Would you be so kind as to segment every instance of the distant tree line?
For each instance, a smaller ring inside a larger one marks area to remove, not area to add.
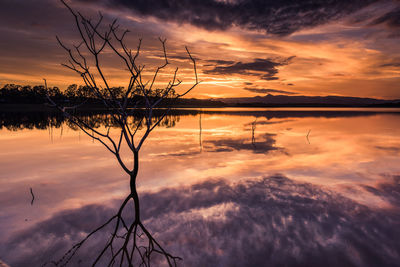
[[[54,100],[66,102],[75,102],[84,100],[95,101],[97,98],[89,87],[75,84],[71,84],[63,91],[58,87],[47,87],[47,89],[42,85],[31,86],[29,85],[23,86],[15,84],[5,84],[0,90],[0,102],[7,103],[45,103],[48,95]],[[107,97],[111,92],[115,98],[122,98],[125,90],[124,87],[111,87],[109,92],[107,89],[102,92],[103,96]],[[156,89],[151,91],[147,92],[149,96],[155,98],[160,97],[162,93],[162,89]],[[168,97],[173,98],[176,94],[174,90],[170,90]],[[141,97],[139,90],[135,91],[136,97]]]
[[[69,85],[63,92],[59,87],[47,87],[47,90],[44,85],[40,85],[32,86],[28,85],[24,86],[13,84],[5,84],[0,90],[0,104],[4,103],[13,104],[40,104],[47,103],[47,95],[59,103],[80,103],[85,102],[92,105],[101,104],[99,98],[93,95],[93,90],[85,86],[73,84]],[[188,107],[217,107],[226,106],[226,104],[220,101],[201,99],[187,99],[185,98],[175,99],[177,93],[172,88],[168,94],[158,106],[161,107],[165,106]],[[122,98],[125,91],[125,87],[113,87],[109,89],[117,99]],[[129,98],[132,103],[138,103],[141,98],[143,98],[143,90],[133,90],[133,97]],[[149,98],[158,98],[162,96],[163,92],[161,89],[155,89],[145,92]],[[102,94],[106,97],[112,98],[108,90],[102,90]]]

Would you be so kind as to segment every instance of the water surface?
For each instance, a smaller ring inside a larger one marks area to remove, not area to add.
[[[400,109],[313,109],[309,108],[245,109],[223,109],[182,110],[174,113],[150,135],[140,154],[139,186],[146,223],[164,245],[172,252],[183,257],[182,266],[367,266],[396,266],[400,260]],[[116,206],[128,193],[128,179],[112,155],[103,146],[76,129],[71,129],[61,116],[41,114],[8,114],[1,115],[0,144],[0,258],[12,266],[35,266],[63,254],[74,242],[112,215]],[[96,250],[94,244],[84,247],[78,257],[82,266]],[[99,115],[95,121],[99,129],[104,129],[105,120]],[[35,199],[32,206],[30,188],[34,191]],[[127,150],[123,157],[129,161],[130,155]]]

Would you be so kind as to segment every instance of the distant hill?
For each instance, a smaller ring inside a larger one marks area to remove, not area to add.
[[[400,107],[400,99],[396,100],[388,100],[369,98],[350,97],[334,96],[298,96],[276,95],[267,94],[269,95],[263,96],[236,98],[220,98],[215,100],[223,102],[230,106],[270,107],[273,106],[293,106],[298,107],[316,106],[321,107],[325,106],[332,107],[357,107],[380,106],[389,106]]]

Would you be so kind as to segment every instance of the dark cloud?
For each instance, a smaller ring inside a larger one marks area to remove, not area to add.
[[[1,82],[26,83],[39,80],[43,77],[48,78],[49,85],[56,81],[61,88],[76,74],[62,67],[59,63],[66,63],[67,55],[57,42],[56,35],[67,45],[80,43],[80,38],[72,16],[59,0],[41,0],[21,1],[1,0],[0,5],[0,35],[2,36],[0,44],[0,71],[2,75]],[[121,28],[128,28],[131,32],[127,37],[128,48],[136,49],[137,37],[146,37],[141,48],[159,53],[161,47],[159,42],[156,38],[160,35],[158,28],[151,23],[139,23],[120,17]],[[95,6],[94,2],[90,5],[83,3],[72,3],[73,8],[82,12],[85,16],[95,19],[98,15],[99,6]],[[111,67],[119,66],[121,60],[111,53],[105,53],[101,65]],[[104,25],[108,25],[115,15],[106,11],[104,15]],[[140,60],[144,58],[152,63],[146,63],[147,66],[154,63],[146,58],[146,53],[141,53]],[[61,76],[65,77],[54,80],[50,77]]]
[[[206,60],[207,62],[216,64],[217,65],[231,65],[235,63],[235,61],[219,60]]]
[[[245,63],[241,62],[237,62],[233,64],[226,66],[217,66],[211,70],[205,70],[204,73],[211,74],[250,74],[254,72],[267,72],[272,75],[275,75],[278,71],[276,67],[281,65],[281,63],[277,62],[267,59],[262,59],[258,58],[251,62]]]
[[[273,89],[255,88],[250,88],[244,87],[246,88],[242,88],[245,90],[256,93],[260,93],[264,94],[271,93],[278,93],[288,95],[298,94],[297,93],[288,91]]]
[[[231,65],[235,63],[235,61],[221,60],[204,60],[197,58],[196,59],[197,61],[201,61],[206,63],[202,65],[204,66],[207,67],[226,65]],[[167,54],[167,58],[169,59],[182,61],[183,60],[188,61],[186,60],[190,60],[190,59],[187,54],[185,55],[176,55],[168,53]],[[165,56],[162,54],[161,54],[153,56],[162,59],[164,59]]]
[[[217,29],[223,30],[233,26],[239,26],[247,29],[260,30],[277,35],[287,35],[304,28],[317,26],[353,13],[379,0],[339,0],[335,1],[317,0],[302,1],[288,0],[277,1],[271,0],[248,0],[226,1],[209,0],[199,1],[185,0],[181,1],[167,0],[139,0],[135,1],[125,0],[102,0],[110,7],[124,9],[128,8],[134,12],[144,16],[152,16],[167,21],[171,21],[179,23],[187,23],[210,30]],[[86,0],[77,0],[84,2],[93,2]]]
[[[0,44],[0,57],[2,61],[0,65],[0,73],[12,73],[38,75],[38,72],[54,73],[54,69],[46,63],[50,60],[59,64],[60,58],[63,54],[55,39],[55,35],[61,32],[65,35],[68,35],[69,40],[74,40],[75,36],[67,26],[71,18],[68,13],[59,8],[59,1],[37,0],[30,1],[0,1],[0,34],[2,37]]]
[[[212,69],[202,71],[206,74],[216,74],[229,75],[233,74],[252,75],[259,76],[263,79],[268,80],[274,80],[279,78],[275,76],[278,72],[278,67],[283,66],[289,64],[294,57],[293,56],[283,60],[277,60],[256,58],[253,62],[236,62],[228,65],[222,66],[216,66]]]
[[[400,8],[395,9],[377,18],[371,23],[372,25],[383,24],[391,28],[399,28],[400,26]]]
[[[167,52],[167,57],[168,59],[181,60],[189,60],[191,59],[187,56],[189,55],[172,55],[168,53]],[[165,56],[160,54],[161,55],[158,55],[154,56],[164,60]]]
[[[278,80],[279,78],[273,75],[276,75],[272,73],[267,73],[269,74],[262,75],[260,78],[263,80],[271,81],[274,80]]]
[[[219,60],[203,60],[207,63],[202,65],[205,67],[212,67],[219,66],[223,65],[221,66],[231,65],[235,63],[235,61]]]
[[[399,207],[388,209],[369,208],[334,192],[311,184],[296,182],[278,175],[273,177],[245,180],[234,184],[224,180],[211,180],[190,186],[166,189],[153,193],[141,194],[143,217],[147,226],[170,252],[183,258],[182,266],[376,266],[397,266],[400,259],[400,222]],[[115,210],[117,203],[109,206],[93,205],[60,213],[19,233],[0,246],[0,252],[4,261],[14,267],[31,266],[40,266],[44,261],[55,259],[92,229],[110,217]],[[91,266],[90,258],[98,253],[99,247],[110,237],[105,233],[94,237],[91,243],[81,248],[71,266]],[[391,182],[369,189],[379,194],[388,194],[398,200],[400,195],[399,181],[395,179]]]

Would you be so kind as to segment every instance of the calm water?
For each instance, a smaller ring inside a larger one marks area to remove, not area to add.
[[[165,247],[174,254],[183,257],[182,266],[400,266],[400,110],[394,109],[204,109],[195,111],[185,110],[168,118],[167,122],[153,132],[141,151],[139,181],[145,222]],[[59,257],[75,242],[114,213],[114,209],[128,193],[128,179],[109,152],[82,132],[72,129],[59,117],[48,117],[42,114],[1,115],[0,138],[0,258],[11,266],[38,266],[47,261]],[[71,266],[88,266],[84,263],[96,250],[94,244],[83,248]],[[34,191],[35,199],[32,206],[30,188]],[[96,122],[100,128],[104,127],[100,118]]]

